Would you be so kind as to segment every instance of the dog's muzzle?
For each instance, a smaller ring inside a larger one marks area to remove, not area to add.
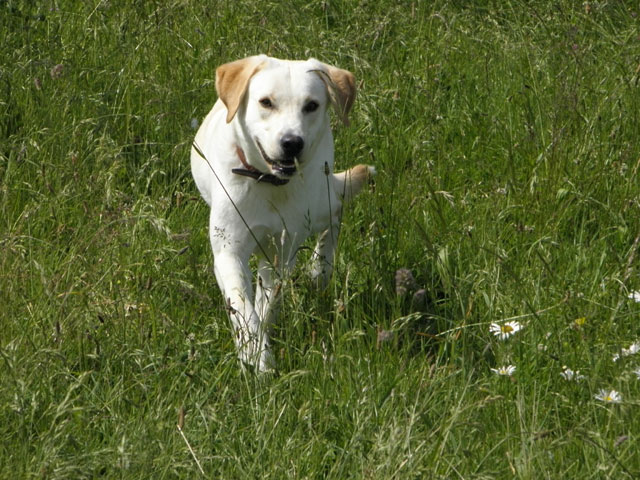
[[[270,166],[274,173],[286,176],[292,176],[297,170],[296,160],[304,147],[304,141],[301,137],[294,135],[284,135],[280,142],[283,153],[283,158],[277,160],[273,159],[267,155],[259,141],[256,138],[256,143],[263,158]]]

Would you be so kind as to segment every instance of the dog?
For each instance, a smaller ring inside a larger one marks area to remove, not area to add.
[[[297,250],[310,235],[319,234],[312,258],[311,277],[324,286],[331,275],[343,204],[353,198],[376,172],[372,166],[359,165],[340,173],[333,173],[334,149],[329,113],[331,105],[345,126],[356,95],[355,79],[351,72],[311,59],[303,61],[280,60],[262,54],[220,65],[216,71],[216,87],[218,99],[197,132],[191,152],[191,167],[196,186],[210,208],[209,234],[214,260],[215,277],[226,303],[240,360],[261,372],[275,370],[268,332],[277,312],[282,282],[295,264]],[[254,252],[259,257],[254,298],[249,260]]]

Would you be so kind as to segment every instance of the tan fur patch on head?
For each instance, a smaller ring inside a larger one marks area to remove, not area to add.
[[[227,123],[231,122],[235,115],[245,95],[251,77],[257,73],[262,67],[266,59],[265,55],[259,55],[250,57],[224,64],[217,68],[216,73],[216,89],[219,97],[227,108],[227,115],[226,119]]]
[[[355,101],[356,95],[355,77],[351,72],[328,65],[327,67],[329,76],[335,86],[338,98],[336,100],[340,116],[345,125],[349,125],[348,115]]]
[[[349,122],[348,115],[354,103],[356,96],[355,76],[350,72],[312,59],[320,64],[322,68],[317,70],[311,70],[319,75],[327,87],[330,99],[344,125],[348,126]]]

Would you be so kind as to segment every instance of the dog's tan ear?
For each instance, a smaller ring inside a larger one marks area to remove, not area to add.
[[[344,125],[348,126],[349,122],[348,115],[352,107],[356,97],[356,92],[355,77],[351,72],[320,62],[321,68],[318,72],[320,77],[326,84],[332,103]]]
[[[258,55],[249,57],[221,65],[216,70],[216,89],[219,97],[227,108],[227,113],[226,122],[228,123],[232,121],[245,95],[251,77],[260,70],[266,59],[266,55]]]

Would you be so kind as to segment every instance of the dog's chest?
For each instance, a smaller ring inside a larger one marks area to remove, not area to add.
[[[307,181],[299,182],[294,180],[285,186],[280,186],[251,184],[240,192],[237,198],[236,206],[242,214],[249,227],[266,235],[279,235],[283,230],[300,235],[307,235],[325,230],[331,221],[332,213],[338,213],[340,206],[339,201],[335,195],[330,195],[326,185],[324,191],[319,184]]]

